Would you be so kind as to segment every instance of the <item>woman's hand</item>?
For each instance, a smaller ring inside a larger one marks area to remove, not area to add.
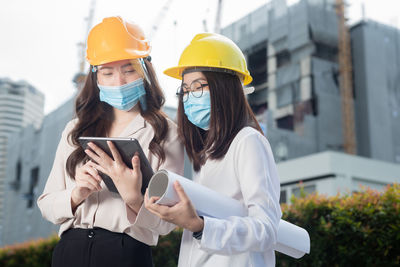
[[[113,181],[120,194],[124,201],[133,211],[138,212],[143,202],[143,195],[141,194],[142,180],[142,174],[140,170],[140,160],[137,152],[132,159],[132,169],[127,166],[123,161],[120,154],[115,146],[111,141],[106,141],[112,154],[113,159],[106,154],[103,150],[90,141],[88,144],[93,151],[86,149],[85,153],[96,163],[92,163],[95,168],[103,173],[107,174]]]
[[[148,210],[162,219],[189,230],[189,231],[196,232],[203,230],[204,226],[204,222],[197,214],[192,203],[184,191],[184,190],[177,180],[176,182],[175,180],[174,187],[180,199],[178,203],[171,207],[161,205],[154,203],[160,198],[154,197],[148,198],[148,190],[146,190],[145,199],[145,206]]]
[[[76,207],[88,197],[91,193],[102,190],[100,184],[102,180],[98,172],[94,167],[92,162],[88,161],[83,165],[77,168],[75,179],[76,185],[71,194],[71,199],[72,209],[74,213],[76,208]]]

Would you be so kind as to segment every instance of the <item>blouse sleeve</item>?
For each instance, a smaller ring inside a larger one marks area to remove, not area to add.
[[[165,161],[161,165],[159,169],[164,169],[169,170],[178,174],[183,175],[184,165],[184,151],[183,146],[178,137],[175,124],[170,123],[170,130],[169,135],[164,145],[165,156]],[[135,218],[128,216],[129,220],[136,226],[143,227],[162,235],[165,235],[172,231],[176,226],[173,224],[160,219],[159,217],[153,214],[146,209],[143,204]]]
[[[226,219],[220,219],[208,217],[204,217],[204,226],[202,238],[197,243],[201,249],[210,253],[222,254],[227,255],[241,253],[247,251],[260,251],[271,250],[277,239],[277,231],[281,213],[279,202],[280,186],[275,164],[270,146],[266,138],[259,134],[254,133],[246,136],[238,142],[234,155],[232,164],[239,182],[240,190],[243,196],[244,203],[248,211],[248,217],[241,217],[233,216]]]
[[[68,148],[67,137],[69,130],[68,124],[62,134],[61,139],[58,145],[53,165],[43,192],[37,200],[37,204],[44,218],[55,224],[61,224],[67,220],[74,217],[71,205],[71,194],[72,190],[66,188],[65,166],[66,160],[65,156]]]

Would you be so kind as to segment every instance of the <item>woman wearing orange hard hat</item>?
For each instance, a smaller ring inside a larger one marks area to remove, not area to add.
[[[79,137],[127,137],[137,139],[153,170],[164,168],[183,174],[183,147],[177,137],[177,126],[160,110],[165,100],[150,60],[150,45],[139,26],[119,17],[108,17],[91,29],[87,41],[87,59],[90,64],[90,68],[85,84],[77,96],[75,106],[76,118],[69,122],[63,131],[52,169],[43,192],[37,202],[42,214],[47,220],[60,225],[59,234],[62,238],[53,251],[52,266],[153,266],[150,246],[157,243],[158,235],[170,232],[175,226],[160,219],[145,209],[143,205],[141,164],[137,154],[131,160],[132,168],[128,167],[121,159],[120,155],[113,142],[107,142],[113,157],[111,157],[93,143],[89,143],[90,149],[83,149],[79,143]],[[103,183],[100,173],[109,176],[115,187],[115,192]]]
[[[156,204],[157,198],[145,196],[145,207],[160,217],[185,229],[182,238],[178,266],[200,266],[204,267],[225,266],[233,267],[252,266],[275,266],[275,260],[273,246],[277,239],[277,233],[281,212],[279,203],[280,185],[271,148],[260,127],[245,97],[248,89],[243,87],[251,82],[252,78],[247,68],[245,58],[241,50],[229,39],[221,35],[210,33],[203,33],[195,36],[181,55],[178,66],[163,71],[166,75],[182,80],[182,84],[178,89],[177,94],[180,99],[178,109],[178,132],[185,146],[186,151],[195,171],[193,180],[224,195],[235,199],[244,204],[247,211],[247,217],[232,216],[224,219],[198,215],[191,201],[179,183],[175,182],[174,187],[181,200],[176,205],[169,207]],[[204,202],[209,201],[205,197]],[[211,207],[214,203],[208,203]]]

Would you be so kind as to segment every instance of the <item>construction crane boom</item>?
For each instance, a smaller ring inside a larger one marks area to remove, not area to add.
[[[159,26],[164,19],[171,5],[173,0],[168,0],[164,5],[158,14],[156,18],[152,24],[152,26],[147,37],[150,40],[152,40],[157,32]]]
[[[221,17],[223,5],[223,0],[218,0],[217,12],[216,14],[215,23],[214,32],[216,33],[220,33],[221,29]]]
[[[353,91],[352,70],[351,51],[349,30],[346,24],[345,15],[345,4],[343,0],[336,0],[336,9],[338,20],[339,42],[338,41],[339,59],[340,87],[343,127],[344,147],[344,151],[349,154],[356,154],[355,124],[354,121],[354,110]]]
[[[84,37],[84,43],[83,41],[80,45],[81,50],[80,51],[80,64],[79,68],[80,72],[84,72],[85,70],[85,65],[86,59],[85,61],[86,49],[86,39],[89,32],[92,26],[93,22],[94,12],[95,10],[96,0],[92,0],[90,4],[89,14],[88,17],[85,18],[86,22],[86,31]]]
[[[79,52],[79,70],[75,75],[73,79],[73,81],[78,90],[80,90],[83,86],[86,79],[85,69],[86,59],[85,61],[86,49],[86,42],[87,36],[92,26],[95,8],[96,4],[96,0],[91,0],[88,17],[85,18],[86,24],[86,31],[84,35],[83,41],[78,43]]]

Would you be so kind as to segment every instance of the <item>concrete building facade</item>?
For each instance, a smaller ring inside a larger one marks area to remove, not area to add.
[[[323,195],[332,196],[338,194],[342,195],[362,191],[369,187],[374,190],[383,191],[387,184],[400,183],[400,164],[378,160],[331,151],[326,151],[302,157],[281,162],[278,165],[278,172],[280,176],[281,190],[280,203],[290,203],[290,199],[292,195],[299,197],[301,188],[306,194],[316,192]]]
[[[357,140],[358,146],[358,154],[366,157],[400,163],[400,60],[400,30],[396,28],[385,25],[372,21],[365,21],[351,27],[351,35],[353,50],[354,80],[355,90]]]
[[[6,181],[6,171],[9,158],[12,153],[9,153],[7,149],[10,137],[25,127],[29,125],[35,129],[40,129],[44,114],[44,95],[39,91],[25,81],[21,81],[15,82],[9,79],[0,79],[0,240],[2,239],[4,232],[2,228],[4,221],[7,217],[5,199],[6,201],[6,193],[9,186]],[[10,186],[12,187],[19,188],[20,183],[16,182]]]

